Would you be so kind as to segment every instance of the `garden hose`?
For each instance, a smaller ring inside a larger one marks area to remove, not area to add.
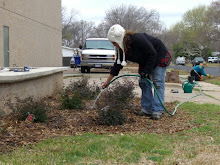
[[[167,109],[164,105],[158,93],[156,88],[152,82],[153,81],[151,81],[147,78],[145,78],[151,85],[154,89],[158,98],[159,98],[160,103],[161,103],[165,110],[169,115],[174,116],[174,115],[176,112],[178,107],[182,104],[189,101],[189,100],[198,96],[202,95],[202,91],[201,91],[202,89],[200,85],[198,83],[194,82],[194,83],[200,87],[200,93],[194,96],[188,98],[187,101],[180,103],[176,106],[172,114],[170,111],[167,110]],[[108,85],[109,85],[119,78],[128,76],[133,77],[142,77],[139,75],[120,75],[122,76],[118,76],[114,78],[114,79],[110,81]]]

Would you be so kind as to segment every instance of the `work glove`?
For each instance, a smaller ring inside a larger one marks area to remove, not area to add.
[[[147,73],[143,72],[140,73],[141,79],[144,79],[149,77],[149,75]]]
[[[208,78],[212,78],[211,77],[208,73],[207,76]]]

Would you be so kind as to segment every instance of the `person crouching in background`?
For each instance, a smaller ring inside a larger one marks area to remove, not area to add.
[[[190,75],[195,77],[195,81],[202,81],[203,80],[202,75],[207,76],[209,79],[210,77],[210,75],[205,73],[204,71],[204,67],[205,69],[207,67],[207,63],[205,62],[201,63],[199,63],[201,64],[194,67],[193,68],[190,73]]]

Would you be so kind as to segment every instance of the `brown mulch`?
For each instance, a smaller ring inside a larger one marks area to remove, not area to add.
[[[193,119],[188,113],[180,108],[179,107],[175,115],[171,117],[168,113],[164,112],[163,117],[159,120],[153,120],[148,117],[144,116],[136,116],[134,113],[135,111],[140,110],[140,98],[135,98],[132,105],[130,109],[124,110],[125,115],[126,113],[127,120],[124,125],[113,126],[109,126],[101,125],[100,119],[98,117],[97,110],[88,108],[92,106],[88,106],[83,110],[60,110],[59,105],[56,99],[49,98],[50,105],[51,107],[48,113],[49,119],[46,123],[30,123],[28,124],[23,121],[17,121],[15,115],[12,114],[7,116],[0,117],[2,124],[0,127],[0,154],[12,151],[12,150],[25,145],[34,144],[42,140],[55,137],[62,136],[77,135],[90,132],[97,134],[104,134],[127,133],[153,133],[160,134],[165,133],[170,134],[181,131],[187,130],[195,126],[188,121]],[[176,105],[175,103],[165,103],[165,107],[170,110],[173,111]],[[89,104],[92,105],[93,101]]]

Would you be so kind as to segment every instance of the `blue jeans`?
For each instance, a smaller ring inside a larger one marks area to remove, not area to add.
[[[141,99],[142,111],[152,114],[154,114],[161,115],[164,109],[155,91],[153,95],[151,84],[145,79],[141,79],[140,77],[139,84],[139,85],[142,90],[142,95]],[[165,79],[166,67],[161,67],[157,66],[153,71],[151,75],[152,77],[153,83],[160,97],[163,104],[164,104],[164,100],[165,84]]]

